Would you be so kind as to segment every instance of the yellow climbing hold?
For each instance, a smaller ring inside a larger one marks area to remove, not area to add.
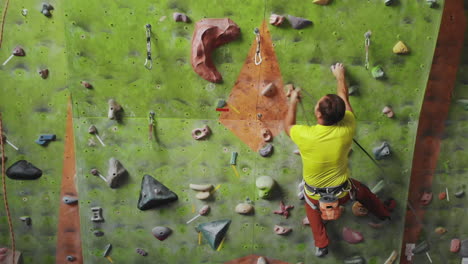
[[[330,1],[331,0],[313,0],[314,5],[315,4],[322,5],[327,5]]]
[[[401,41],[397,42],[393,48],[393,53],[398,54],[405,54],[409,53],[409,48]]]

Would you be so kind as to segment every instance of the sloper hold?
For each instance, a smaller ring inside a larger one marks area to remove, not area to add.
[[[397,42],[393,48],[393,53],[398,54],[407,54],[409,53],[409,49],[402,41],[398,41],[400,42]]]
[[[172,232],[172,230],[170,228],[162,226],[157,226],[152,229],[152,233],[154,237],[161,241],[164,241]]]
[[[308,20],[304,18],[288,15],[287,18],[291,25],[294,29],[302,29],[310,25],[312,25],[312,21]]]
[[[34,180],[40,178],[42,175],[42,171],[29,162],[25,160],[19,160],[13,164],[7,169],[6,174],[10,179],[23,180]]]
[[[216,221],[205,223],[200,224],[196,229],[197,231],[202,233],[203,236],[210,246],[215,250],[219,247],[219,245],[224,238],[231,222],[231,220],[219,220],[217,221]]]
[[[222,81],[222,76],[217,70],[211,57],[214,50],[220,46],[232,41],[239,37],[240,33],[240,28],[230,18],[223,18],[221,19],[202,19],[196,23],[194,33],[192,38],[191,63],[194,71],[204,79],[214,83],[218,83]]]
[[[118,188],[128,175],[128,173],[120,161],[112,157],[109,161],[109,167],[107,177],[106,179],[108,184],[111,188]]]
[[[141,186],[141,190],[138,202],[138,208],[141,210],[145,210],[160,206],[178,200],[178,196],[173,192],[161,183],[149,175],[144,175]]]
[[[352,244],[354,244],[362,242],[364,240],[363,236],[360,232],[344,227],[342,231],[342,235],[344,240],[349,243]]]

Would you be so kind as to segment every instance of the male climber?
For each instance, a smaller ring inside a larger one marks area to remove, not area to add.
[[[390,219],[390,211],[395,207],[395,202],[391,199],[384,204],[370,191],[368,187],[356,180],[350,178],[350,171],[348,167],[348,156],[356,129],[356,121],[348,97],[348,90],[345,79],[345,69],[342,63],[337,63],[331,66],[331,70],[337,81],[337,94],[327,94],[318,101],[315,107],[314,112],[317,122],[315,126],[296,125],[296,113],[297,105],[301,98],[300,89],[291,89],[288,93],[290,100],[288,112],[284,121],[285,131],[299,148],[303,164],[303,171],[305,206],[306,212],[314,237],[316,250],[315,256],[322,257],[328,254],[329,241],[323,220],[335,220],[340,216],[341,212],[339,205],[343,204],[350,199],[358,201],[372,213],[382,220]]]

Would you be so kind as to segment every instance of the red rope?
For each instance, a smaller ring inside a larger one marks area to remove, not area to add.
[[[7,215],[10,233],[12,248],[12,264],[15,264],[15,238],[13,228],[9,206],[7,198],[6,179],[5,170],[5,154],[4,147],[3,134],[2,113],[0,113],[0,134],[1,156],[2,174],[3,194],[5,207]]]

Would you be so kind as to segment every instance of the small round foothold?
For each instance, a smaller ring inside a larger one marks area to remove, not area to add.
[[[90,173],[93,175],[97,176],[99,173],[97,169],[93,168],[94,169],[91,169]]]
[[[76,258],[74,256],[68,255],[66,258],[67,261],[72,262],[76,260]]]

